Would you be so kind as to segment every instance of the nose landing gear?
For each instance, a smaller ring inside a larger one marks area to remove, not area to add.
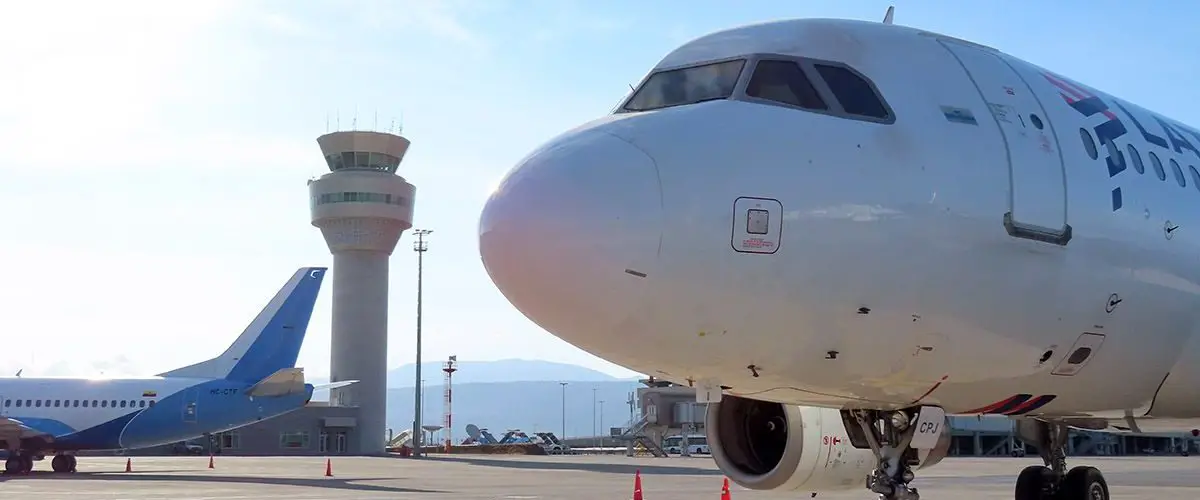
[[[864,410],[850,410],[851,415],[861,428],[865,439],[880,463],[866,479],[866,488],[879,495],[880,500],[920,500],[918,490],[909,486],[915,477],[911,467],[919,462],[917,450],[931,450],[936,447],[943,432],[946,418],[943,409],[928,406],[916,409],[892,411]]]

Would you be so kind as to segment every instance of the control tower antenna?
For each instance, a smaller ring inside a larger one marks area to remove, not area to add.
[[[412,227],[415,187],[395,173],[410,144],[410,140],[398,135],[364,131],[337,131],[317,137],[317,141],[330,171],[309,184],[311,224],[320,229],[333,257],[333,287],[331,357],[331,381],[360,380],[357,384],[331,390],[331,400],[333,405],[358,406],[359,447],[364,454],[384,454],[386,433],[385,418],[387,351],[387,319],[389,259],[402,233]]]
[[[444,363],[443,371],[445,372],[444,393],[444,428],[446,433],[445,442],[445,452],[450,454],[453,442],[452,433],[452,375],[457,369],[456,355],[451,355],[446,363]]]

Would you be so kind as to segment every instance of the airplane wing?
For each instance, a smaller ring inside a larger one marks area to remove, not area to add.
[[[0,447],[9,439],[25,439],[39,436],[49,438],[53,438],[53,434],[48,432],[42,431],[30,426],[19,420],[6,417],[0,417]]]
[[[304,392],[306,384],[302,368],[283,368],[255,384],[246,391],[247,395],[253,397],[275,397]],[[314,390],[333,389],[347,386],[359,382],[355,380],[349,380],[317,385],[314,386]]]
[[[335,389],[351,385],[360,381],[356,380],[348,380],[346,381],[342,381],[324,384],[314,385],[314,391],[319,390]]]
[[[253,397],[275,397],[304,392],[305,388],[305,380],[302,368],[285,368],[277,371],[255,384],[246,391],[247,395]]]

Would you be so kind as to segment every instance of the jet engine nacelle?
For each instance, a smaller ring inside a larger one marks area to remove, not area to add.
[[[868,448],[856,448],[848,434],[840,410],[836,409],[787,405],[726,395],[717,403],[709,404],[706,417],[707,442],[718,466],[729,479],[745,488],[757,490],[801,490],[813,492],[864,488],[866,477],[878,465],[874,453]],[[945,456],[950,444],[948,424],[935,450],[909,451],[915,469],[934,465]]]

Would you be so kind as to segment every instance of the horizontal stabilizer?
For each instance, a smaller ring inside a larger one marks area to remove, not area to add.
[[[283,368],[255,384],[245,392],[250,397],[276,397],[305,392],[305,382],[303,368]]]
[[[314,387],[314,391],[318,390],[322,390],[335,389],[348,386],[353,384],[359,382],[358,380],[349,380],[347,381],[342,381],[324,384],[316,385]]]

